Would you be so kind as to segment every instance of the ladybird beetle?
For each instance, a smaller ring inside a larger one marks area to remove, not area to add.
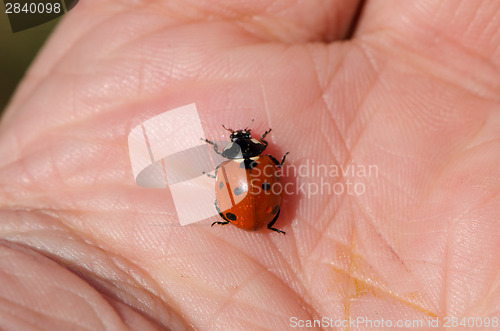
[[[228,129],[223,124],[223,128],[231,133],[230,140],[221,153],[218,149],[218,145],[208,139],[201,139],[213,146],[215,152],[228,160],[218,165],[215,171],[215,175],[205,174],[215,179],[215,190],[216,196],[215,207],[220,216],[225,221],[218,221],[211,223],[224,225],[230,223],[239,228],[249,231],[256,231],[267,225],[268,229],[285,234],[285,232],[273,227],[280,214],[280,209],[283,198],[283,190],[277,173],[285,161],[288,151],[283,157],[280,163],[273,155],[261,155],[269,144],[264,138],[272,129],[266,130],[259,140],[252,138],[250,129],[236,130]]]

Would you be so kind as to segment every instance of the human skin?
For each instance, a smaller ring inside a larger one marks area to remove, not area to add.
[[[356,1],[153,1],[143,2],[81,1],[64,19],[28,72],[4,114],[0,128],[0,329],[193,329],[213,330],[290,329],[290,318],[305,320],[326,317],[339,321],[350,318],[423,321],[426,330],[428,320],[469,317],[500,317],[500,2],[484,0],[366,1],[358,17]],[[257,136],[271,126],[269,151],[278,158],[289,150],[287,165],[297,167],[304,164],[376,166],[376,174],[323,177],[328,184],[360,183],[365,189],[362,194],[308,194],[298,190],[300,184],[321,183],[321,177],[305,176],[283,179],[296,184],[297,191],[286,196],[276,227],[287,232],[286,236],[270,231],[246,232],[231,226],[209,226],[217,217],[185,227],[179,226],[169,191],[140,188],[133,182],[126,138],[131,129],[144,120],[169,109],[196,102],[208,139],[223,140],[221,124],[242,129],[255,117],[253,131]]]

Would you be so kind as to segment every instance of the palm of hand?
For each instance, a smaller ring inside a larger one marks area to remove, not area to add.
[[[372,320],[427,319],[448,316],[495,316],[499,315],[498,276],[500,238],[499,165],[498,60],[498,8],[447,8],[447,1],[416,8],[409,3],[382,7],[369,3],[351,41],[314,44],[308,41],[340,38],[346,31],[354,10],[331,1],[325,13],[302,3],[287,9],[250,7],[240,11],[228,6],[201,9],[197,4],[183,16],[172,7],[119,8],[101,4],[79,4],[60,27],[24,81],[3,120],[0,137],[2,222],[2,280],[18,291],[15,297],[5,288],[1,295],[16,303],[9,311],[24,312],[5,319],[9,326],[35,321],[52,327],[77,326],[93,328],[116,325],[210,328],[289,328],[291,317],[300,320],[327,317],[339,320],[361,316]],[[262,118],[258,133],[272,125],[271,152],[290,151],[289,163],[295,166],[310,163],[332,167],[376,167],[370,175],[351,173],[338,177],[299,176],[296,187],[321,187],[321,180],[337,189],[358,182],[363,194],[297,194],[287,197],[278,227],[287,231],[286,237],[270,232],[247,233],[232,227],[210,228],[207,222],[193,227],[178,227],[168,192],[137,188],[131,178],[126,139],[131,127],[156,113],[196,101],[208,128],[216,135],[220,124],[245,125],[250,117]],[[334,28],[327,12],[343,17]],[[418,18],[435,11],[433,19]],[[312,14],[305,19],[300,13],[309,10]]]

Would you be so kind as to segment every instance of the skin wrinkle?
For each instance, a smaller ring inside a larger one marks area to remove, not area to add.
[[[401,194],[409,200],[415,199],[415,196],[409,193],[406,193],[403,187],[402,187],[396,183],[390,180],[388,176],[384,176],[384,173],[379,173],[378,177],[384,180],[384,184],[388,185],[392,188],[396,190],[395,194],[396,193]],[[393,192],[395,191],[390,191]]]
[[[333,124],[333,129],[335,133],[335,136],[340,136],[340,144],[342,144],[343,150],[339,153],[348,154],[348,149],[346,141],[342,135],[338,125],[334,118],[334,116],[329,112],[325,110],[326,111],[322,111],[322,114],[325,114],[327,119],[329,119],[329,122]],[[337,165],[341,163],[340,160],[336,157],[334,148],[332,145],[329,149],[329,153],[334,161],[330,164],[337,164]],[[325,132],[325,131],[322,126],[321,131],[324,140],[327,145],[329,144],[330,132]],[[341,179],[340,177],[339,180]]]
[[[90,122],[95,122],[95,118],[92,118],[92,121],[90,121],[91,118],[82,118],[76,121],[69,123],[65,123],[55,126],[51,127],[47,132],[40,132],[38,136],[36,135],[27,143],[23,145],[31,145],[32,141],[41,140],[46,134],[52,135],[56,132],[60,131],[67,130],[68,126],[71,128],[77,128],[83,124],[92,123]],[[44,152],[44,148],[47,150],[54,147],[45,146],[41,149],[34,150],[27,154],[26,150],[20,150],[24,156],[25,154],[24,159],[28,158],[33,155],[40,154]],[[1,166],[4,168],[10,166],[14,166],[15,162],[19,162],[19,160],[13,160],[10,162]],[[110,141],[103,140],[110,144],[118,144]],[[104,113],[106,114],[101,114],[102,116],[106,115],[107,117],[110,113]],[[70,130],[70,134],[74,134],[74,132]],[[99,143],[99,139],[94,142]],[[32,177],[31,182],[35,182]],[[69,134],[65,133],[63,134],[67,136]],[[77,138],[83,139],[83,137],[79,137]],[[99,116],[99,114],[96,115]]]
[[[265,270],[267,270],[266,266],[263,265],[252,257],[248,256],[249,259],[254,262],[254,265],[259,267],[257,271],[248,277],[247,278],[245,283],[238,284],[238,285],[234,291],[230,291],[229,296],[225,296],[221,295],[219,291],[211,292],[212,295],[220,296],[225,298],[225,303],[217,310],[221,312],[225,309],[223,308],[230,305],[230,299],[234,297],[237,293],[242,291],[246,284],[248,284],[259,275],[263,274]],[[214,321],[218,318],[218,314],[214,314],[208,322],[208,327]],[[245,305],[260,310],[264,310],[260,306],[251,304],[247,302]],[[307,313],[311,314],[311,308],[307,302],[303,302],[302,307],[308,307]],[[286,287],[294,292],[296,292],[291,288],[285,284],[278,278],[273,277]],[[275,313],[270,312],[266,310],[266,312],[274,314]],[[301,302],[302,301],[299,296],[298,298]],[[238,304],[242,304],[241,302]],[[318,316],[317,314],[314,316]],[[274,315],[278,317],[278,315]]]
[[[456,149],[452,152],[450,152],[446,163],[441,163],[438,171],[433,174],[433,179],[425,192],[423,192],[423,196],[434,197],[431,193],[437,189],[440,182],[446,179],[444,176],[449,175],[445,172],[450,170],[452,166],[455,166],[456,162],[462,155],[463,151],[459,151]]]
[[[498,2],[493,1],[489,1],[488,4],[497,4],[497,8],[492,10],[483,8],[482,4],[487,2],[471,2],[465,1],[461,2],[455,11],[455,13],[459,14],[464,12],[463,5],[471,6],[472,5],[476,5],[473,10],[467,10],[470,14],[472,11],[472,17],[468,19],[469,23],[465,26],[465,31],[459,33],[462,35],[467,36],[470,34],[472,29],[477,29],[477,23],[485,23],[484,17],[479,20],[477,18],[480,14],[484,14],[485,10],[497,13],[490,19],[486,20],[486,26],[482,29],[483,33],[487,31],[490,25],[496,23],[498,24],[498,20],[493,20],[498,14]],[[428,30],[449,40],[452,40],[447,36],[442,34],[442,31],[438,30],[431,24],[427,24],[426,25],[427,21],[422,21],[423,29],[428,29]],[[477,58],[484,58],[482,53],[476,52],[466,43],[458,45],[457,46],[466,48],[469,52],[473,52]],[[451,19],[450,25],[459,25],[464,18],[460,16],[456,15]],[[441,8],[441,12],[442,10],[445,8]],[[441,15],[437,15],[437,17]]]
[[[445,246],[446,248],[445,255],[442,260],[446,261],[446,267],[442,270],[444,270],[444,279],[446,279],[446,284],[450,284],[451,280],[448,270],[449,268],[449,263],[452,261],[450,251],[450,243],[452,237],[454,233],[454,228],[456,228],[458,221],[461,216],[457,218],[453,217],[449,218],[448,224],[452,224],[447,226],[447,237]],[[434,185],[430,186],[424,196],[431,196],[430,193],[432,191],[438,186],[439,180],[450,166],[455,163],[455,159],[462,156],[462,152],[455,152],[455,157],[450,159],[447,163],[442,166],[440,172],[436,175],[435,179],[431,181]],[[444,307],[444,316],[449,316],[448,305],[448,296],[447,287],[445,284],[443,291],[441,302],[442,302],[441,306]],[[471,209],[472,207],[467,208]]]
[[[18,308],[18,311],[22,311],[24,313],[24,310],[26,307],[18,305],[17,303],[12,300],[9,300],[3,297],[0,297],[0,320],[8,320],[9,322],[14,318],[18,320],[22,321],[23,326],[29,325],[33,331],[39,328],[39,324],[36,320],[32,322],[26,319],[24,314],[22,319],[18,314],[14,313],[14,309],[12,307]],[[7,303],[9,309],[2,309],[2,303]],[[6,315],[10,316],[13,318],[6,319],[3,317]],[[22,322],[20,322],[15,326],[18,326]],[[36,313],[35,311],[31,310],[32,313]]]
[[[198,20],[201,17],[211,17],[210,21],[214,20],[222,20],[231,22],[241,27],[255,37],[263,41],[271,42],[275,41],[289,43],[319,40],[327,42],[333,41],[328,38],[328,28],[335,30],[331,24],[327,24],[329,19],[325,18],[324,31],[319,31],[314,34],[303,28],[304,33],[295,33],[295,35],[309,35],[306,39],[300,38],[302,40],[293,40],[294,36],[289,34],[284,37],[279,37],[280,32],[277,34],[271,34],[271,28],[267,26],[264,27],[258,23],[263,21],[267,22],[277,21],[281,17],[290,18],[286,15],[291,8],[296,8],[301,2],[296,0],[291,5],[289,1],[273,2],[268,6],[264,6],[262,10],[249,13],[247,7],[242,8],[248,12],[240,11],[240,6],[219,4],[228,10],[225,15],[218,15],[220,11],[216,8],[203,7],[201,12],[194,16],[185,17],[185,20],[190,22]],[[297,27],[302,27],[302,22],[292,21],[292,26]],[[183,7],[182,12],[176,11],[177,16],[183,17],[182,13],[187,12]],[[277,9],[277,11],[273,11],[273,7],[277,7],[281,3],[286,4]],[[330,11],[322,11],[322,16],[326,15],[328,17]],[[271,27],[278,31],[279,24],[275,24]],[[200,11],[200,7],[192,6]],[[258,34],[254,31],[257,27]],[[321,4],[327,3],[324,0]],[[212,1],[211,6],[215,5]],[[287,38],[293,38],[288,41]],[[173,8],[169,7],[170,11]],[[302,2],[305,4],[308,2]]]
[[[477,307],[478,308],[483,307],[484,303],[491,299],[491,296],[495,294],[495,291],[498,291],[498,287],[494,289],[494,282],[499,278],[500,274],[500,266],[498,267],[497,268],[496,275],[492,280],[492,285],[488,294],[484,296],[483,300],[478,300],[475,305],[470,307],[469,309],[465,311],[464,316],[470,316],[477,315],[476,311],[478,311]]]
[[[375,286],[375,283],[370,283],[368,279],[366,280],[358,277],[356,279],[363,282],[367,282],[371,287],[375,287],[384,292],[413,307],[416,307],[422,311],[426,312],[432,316],[439,316],[437,312],[432,312],[427,309],[409,301],[399,294],[395,293],[394,290],[385,290],[386,286]],[[389,240],[382,235],[379,231],[376,231],[377,236],[382,239],[382,244],[383,242],[393,255],[402,265],[406,271],[410,274],[412,274],[410,269],[406,265],[399,255],[396,252],[394,248],[390,245]],[[357,207],[356,211],[364,214],[364,218],[373,229],[377,229],[372,217],[369,214],[365,208],[362,208],[362,205],[353,200]],[[355,231],[354,228],[352,234],[351,247],[350,252],[354,255],[354,235]],[[353,258],[352,254],[350,260],[350,265],[348,275],[351,275],[353,271],[352,268]],[[371,265],[368,260],[362,260],[366,264]],[[419,285],[424,285],[417,279],[416,279]],[[378,268],[373,267],[374,271]],[[357,256],[362,257],[358,253]],[[444,316],[448,316],[446,313]]]
[[[341,209],[341,208],[344,204],[345,199],[345,195],[343,195],[339,200],[338,207],[334,211],[333,215],[329,217],[329,221],[326,223],[324,228],[317,230],[314,226],[310,225],[309,227],[313,229],[314,231],[322,233],[326,231],[327,229],[331,227],[331,223],[334,221],[337,214]],[[331,241],[332,238],[330,238],[327,236],[321,236],[320,239],[315,242],[311,247],[308,255],[310,255],[316,251],[321,244],[324,244],[323,241]],[[325,207],[323,211],[318,215],[323,216],[323,214],[328,214],[327,208]],[[331,195],[329,198],[328,203],[330,200],[334,200],[335,196]]]
[[[178,27],[185,26],[185,22],[177,23],[174,25],[170,22],[167,23],[156,26],[156,24],[152,30],[148,30],[133,37],[128,39],[105,52],[100,54],[100,60],[113,59],[112,55],[113,56],[120,55],[124,52],[126,52],[128,47],[138,42],[139,41],[143,41],[146,37],[150,37],[155,35],[166,30]],[[133,8],[129,10],[120,12],[114,15],[113,14],[113,19],[118,21],[122,17],[126,17],[137,12],[137,9],[146,9],[148,5],[144,5],[137,8]],[[106,25],[108,25],[111,23],[107,20]],[[99,29],[99,26],[95,27]]]
[[[366,90],[360,100],[358,101],[357,106],[358,111],[347,126],[345,130],[348,133],[352,125],[362,112],[363,106],[365,105],[366,101],[371,94],[373,90],[378,84],[382,82],[381,78],[385,67],[379,68],[375,63],[375,61],[372,56],[369,56],[366,47],[358,47],[366,57],[369,61],[365,62],[371,65],[370,66],[375,74],[375,79]],[[344,137],[345,145],[345,149],[347,153],[346,161],[344,164],[344,166],[353,160],[352,156],[354,148],[360,139],[362,135],[363,129],[357,136],[357,138],[348,149],[347,142]],[[368,126],[371,121],[369,120],[374,117],[377,112],[373,111],[372,112],[366,122]],[[358,42],[353,44],[356,46],[359,46]]]
[[[328,80],[325,86],[322,86],[320,76],[320,72],[319,67],[316,62],[309,48],[307,53],[315,70],[318,88],[321,94],[319,98],[323,105],[325,110],[321,114],[327,113],[330,117],[330,121],[333,125],[334,131],[340,136],[341,144],[343,144],[344,150],[348,151],[347,145],[346,141],[342,135],[341,131],[334,118],[332,109],[330,109],[326,100],[325,99],[325,92],[330,85],[333,79],[337,74],[345,60],[345,56],[341,57],[341,59]],[[324,138],[328,146],[329,139],[322,126],[321,129]],[[340,163],[336,158],[335,153],[333,153],[333,145],[330,149],[330,152],[335,162]]]
[[[154,29],[138,35],[131,39],[129,39],[118,45],[114,48],[105,53],[101,54],[101,60],[109,60],[113,63],[117,56],[121,56],[125,53],[131,48],[137,44],[143,44],[147,37],[151,38],[152,37],[162,33],[173,28],[180,27],[184,27],[187,25],[184,23],[178,25],[171,28],[170,24],[165,24],[158,27]],[[200,21],[198,22],[192,22],[189,24],[199,24],[204,23]],[[144,62],[139,64],[144,65]],[[167,76],[171,76],[168,73]]]
[[[312,306],[306,301],[300,297],[299,293],[292,287],[285,283],[279,278],[275,275],[272,276],[285,287],[287,288],[297,296],[297,300],[302,301],[302,307],[307,307],[307,311],[310,315],[314,312],[313,316],[319,316],[318,312],[314,310]],[[242,251],[239,251],[237,246],[235,246],[228,241],[224,240],[231,249],[229,249],[233,251],[237,251],[246,258],[244,259],[251,261],[262,270],[267,270],[267,267],[257,260],[252,256]],[[301,284],[300,280],[297,277],[293,277],[297,284]],[[281,260],[286,261],[282,254],[281,256]],[[305,288],[301,285],[301,289],[304,293]],[[269,239],[269,243],[273,244],[273,241]],[[288,271],[292,271],[290,267],[287,267]],[[245,284],[239,284],[240,287]],[[210,231],[209,234],[213,234]],[[217,239],[221,240],[220,238]]]
[[[471,23],[474,22],[476,22],[479,15],[480,14],[479,5],[478,6],[474,8],[474,10],[472,18],[470,20]],[[469,24],[466,28],[463,34],[466,35],[468,35],[473,27],[473,25],[474,24]],[[460,9],[456,11],[459,12],[460,12]],[[461,6],[460,4],[459,6]]]
[[[117,301],[112,297],[109,296],[105,294],[103,294],[104,299],[108,301],[110,305],[114,308],[118,315],[122,317],[124,320],[128,318],[130,318],[130,316],[124,316],[120,307],[115,307],[121,304],[126,308],[124,309],[129,309],[140,316],[146,319],[146,321],[152,324],[158,328],[158,329],[163,328],[168,328],[169,326],[168,324],[162,323],[160,322],[148,315],[145,315],[143,311],[138,308],[134,307],[130,305],[126,305],[122,303]],[[185,322],[187,326],[188,324],[192,329],[192,325],[186,322],[188,321],[182,321]],[[159,310],[155,309],[155,312]],[[143,302],[141,301],[141,303],[145,303]]]
[[[419,310],[425,312],[425,314],[430,316],[435,317],[439,316],[430,311],[429,311],[422,307],[409,301],[404,297],[392,291],[387,289],[383,286],[380,286],[376,283],[367,278],[367,279],[360,278],[351,270],[346,271],[346,270],[336,267],[332,265],[328,264],[329,266],[333,267],[336,272],[343,273],[351,280],[354,280],[364,284],[371,288],[379,291],[401,302],[406,305]],[[346,296],[346,307],[349,307],[349,302],[353,298]],[[349,314],[345,317],[349,318]]]
[[[289,40],[284,37],[280,37],[279,34],[271,34],[271,29],[266,25],[260,22],[269,22],[265,18],[272,15],[275,19],[281,16],[283,17],[286,11],[297,6],[299,0],[293,0],[295,2],[282,7],[275,12],[272,12],[273,6],[280,2],[273,2],[271,6],[265,7],[263,13],[255,13],[230,19],[241,27],[250,34],[264,42],[271,42],[276,41],[286,43],[293,43],[298,40]],[[307,35],[308,31],[306,27],[298,26],[302,28],[301,33],[296,33],[296,35]],[[322,38],[310,35],[306,40],[311,41]],[[318,32],[318,35],[325,35],[325,33]],[[257,26],[259,33],[254,32]],[[297,28],[297,24],[292,24],[293,27]],[[322,26],[328,27],[327,23]],[[276,23],[274,27],[279,26]],[[328,13],[326,10],[324,13]]]
[[[162,314],[161,309],[158,309],[159,305],[157,304],[154,305],[155,309],[139,298],[137,298],[138,301],[151,310],[151,313],[146,312],[142,307],[134,307],[133,305],[127,304],[126,300],[121,300],[111,293],[111,296],[109,291],[103,290],[103,295],[106,300],[112,301],[123,304],[127,308],[135,312],[148,321],[160,327],[160,326],[164,328],[168,327],[168,324],[158,320],[152,316],[156,311],[160,315]],[[153,297],[159,300],[172,308],[172,313],[178,316],[182,316],[181,311],[175,310],[161,296],[157,296],[150,292]],[[145,290],[139,286],[134,286],[135,289]],[[185,324],[189,324],[186,320],[182,319]],[[118,315],[121,315],[120,312],[116,311]],[[118,287],[120,283],[114,285]],[[131,284],[125,283],[126,286]],[[162,295],[165,296],[165,294]]]
[[[474,149],[475,148],[484,145],[491,144],[496,142],[500,142],[500,138],[492,138],[491,140],[479,142],[477,145],[472,145],[470,144],[464,147],[463,152],[464,150],[464,153]],[[476,141],[476,140],[482,132],[482,131],[486,130],[487,122],[488,118],[484,118],[486,119],[478,126],[476,131],[475,132],[471,134],[471,140]]]
[[[456,71],[457,68],[449,67],[449,63],[431,59],[428,55],[421,52],[411,44],[409,45],[402,41],[392,37],[391,50],[385,47],[381,47],[375,44],[371,44],[372,47],[377,47],[379,52],[389,52],[393,53],[396,48],[398,53],[404,52],[405,63],[416,70],[427,68],[432,65],[435,70],[425,71],[426,77],[430,76],[434,79],[461,89],[461,91],[475,97],[484,99],[485,95],[480,94],[476,91],[471,90],[466,83],[469,83],[463,76],[464,72],[470,73],[470,71],[461,72],[460,79],[445,78],[446,76],[439,73],[444,72],[448,75]],[[444,35],[439,35],[440,44],[444,41],[452,44],[468,54],[470,59],[477,59],[479,55],[461,45],[456,43]],[[500,99],[498,96],[500,91],[494,88],[492,90],[476,79],[481,77],[473,77],[473,84],[481,83],[488,94],[487,100],[497,103]],[[499,72],[499,68],[495,67],[488,58],[483,57],[479,57],[481,63],[493,72]],[[448,70],[440,70],[445,68]]]
[[[28,204],[22,205],[16,204],[18,205],[9,205],[1,208],[9,208],[10,211],[20,211],[39,212],[46,215],[52,215],[51,211],[52,212],[61,212],[74,213],[76,208],[58,208],[54,207],[46,208],[40,208],[38,207],[34,208],[30,208]],[[126,211],[128,212],[135,213],[141,215],[148,214],[146,215],[167,216],[173,216],[177,215],[172,212],[151,211],[147,209],[143,210],[137,211]],[[107,210],[91,209],[89,208],[87,209],[88,213],[110,214],[115,213],[118,211],[122,211],[125,209],[122,207],[117,207],[114,209],[109,209],[109,206],[106,206]],[[42,193],[40,196],[44,196]],[[160,225],[164,225],[162,222]],[[128,186],[125,188],[129,188]],[[118,201],[118,197],[116,200]]]
[[[231,302],[235,295],[242,291],[242,287],[243,288],[255,278],[262,273],[265,268],[259,268],[260,270],[255,271],[253,274],[248,276],[245,283],[238,284],[234,290],[229,292],[229,296],[221,296],[225,299],[218,308],[215,314],[213,314],[207,322],[207,327],[211,326],[220,316],[217,312],[223,312],[225,307],[231,306],[231,303],[236,303],[239,305],[244,304],[259,310],[263,309],[257,305],[253,305],[247,302],[244,303],[235,301]],[[255,263],[260,267],[261,267],[261,264]],[[273,312],[270,313],[273,314]]]
[[[311,301],[308,297],[302,299],[300,293],[303,293],[307,293],[306,287],[301,280],[298,275],[294,275],[292,267],[287,264],[287,261],[283,254],[274,243],[272,243],[275,248],[280,254],[281,261],[283,261],[283,265],[286,266],[286,271],[288,275],[288,278],[292,278],[294,282],[288,286],[285,282],[278,278],[278,275],[272,274],[279,279],[283,286],[287,288],[291,291],[295,293],[297,297],[297,301],[301,301],[302,303],[301,305],[310,316],[320,316],[318,310],[313,305]],[[293,284],[298,285],[300,292],[294,288]],[[262,266],[264,269],[265,267],[263,264]]]
[[[36,177],[31,172],[26,169],[26,166],[24,166],[22,172],[23,177],[26,176],[30,179],[26,180],[22,180],[25,182],[28,181],[31,185],[37,182]],[[48,161],[48,164],[52,164],[51,169],[52,172],[55,172],[60,175],[58,172],[57,167],[58,162],[54,162],[50,163]],[[48,151],[48,155],[52,155],[53,146],[48,146],[44,148]],[[42,150],[34,151],[33,155],[34,154],[36,155],[43,154],[45,151],[42,147]],[[26,159],[22,159],[18,162],[21,162],[21,166],[27,163],[21,161],[25,160]],[[51,156],[49,160],[50,160],[54,161],[58,159]],[[59,175],[60,182],[63,182],[62,178]],[[8,166],[14,166],[14,164],[10,165]],[[19,163],[18,164],[19,167]]]
[[[65,123],[57,124],[53,126],[47,131],[40,131],[32,135],[29,140],[25,140],[25,142],[21,145],[19,145],[21,149],[21,154],[25,153],[22,145],[26,146],[30,146],[34,142],[44,137],[44,135],[49,134],[55,130],[62,130],[65,126],[72,125],[77,126],[81,124],[86,123],[91,117],[81,118],[76,121],[74,120],[70,123]],[[2,165],[2,167],[9,166],[16,162],[21,161],[18,159],[14,159],[7,164]],[[36,150],[26,156],[30,156],[33,154],[38,154],[44,150]],[[18,142],[21,139],[17,138]],[[13,134],[17,137],[16,133]],[[93,113],[89,115],[94,115]]]
[[[367,125],[360,129],[360,130],[355,139],[352,143],[350,147],[347,154],[346,159],[343,165],[344,167],[350,163],[354,163],[354,159],[353,155],[355,151],[356,146],[361,142],[363,136],[367,129],[370,124],[368,123],[372,123],[372,118],[376,116],[376,110],[373,110],[368,116],[367,120],[366,121]],[[368,91],[367,95],[371,93],[375,86],[374,85],[369,88],[370,93]],[[365,101],[364,99],[362,103],[366,102]],[[362,105],[360,105],[361,109]]]
[[[330,119],[333,124],[334,122],[335,133],[339,134],[341,138],[341,143],[343,143],[346,151],[348,150],[347,148],[345,139],[342,136],[334,118],[327,110],[323,111],[322,109],[321,114],[327,113],[330,114]],[[330,144],[330,138],[329,132],[325,132],[323,128],[323,126],[320,131],[327,146]],[[330,154],[334,161],[335,162],[339,163],[334,153],[333,152],[333,148],[332,146],[329,150]],[[322,96],[319,97],[314,99],[313,104],[317,102],[318,100],[324,104],[326,107],[326,104]]]
[[[101,274],[97,274],[89,269],[84,267],[82,268],[79,264],[71,263],[60,255],[55,255],[48,251],[44,251],[34,247],[24,245],[23,242],[17,242],[16,244],[27,248],[51,260],[72,273],[87,284],[96,290],[105,294],[112,299],[122,303],[130,308],[135,310],[144,317],[156,323],[160,323],[165,326],[161,321],[158,321],[144,311],[127,304],[127,301],[120,298],[121,294],[115,294],[106,287],[104,287],[98,284],[99,281],[107,283],[112,280],[115,288],[127,288],[118,286],[116,285],[120,283],[142,291],[148,295],[159,300],[174,309],[168,302],[173,302],[172,298],[165,300],[164,298],[169,296],[164,292],[160,295],[152,291],[148,291],[144,286],[144,284],[139,283],[135,277],[128,278],[135,283],[126,282],[115,279],[104,278]],[[86,240],[84,241],[87,247],[90,243],[90,248],[96,249],[102,253],[110,254],[108,250],[105,250],[101,247]],[[130,276],[134,276],[121,267],[120,269],[120,264],[114,263],[112,264],[120,270],[120,271]],[[152,282],[158,289],[162,288],[151,277],[147,282]],[[136,264],[129,261],[125,261],[136,268],[137,270],[141,270]],[[108,261],[114,262],[114,258],[108,258]],[[82,237],[76,238],[82,242],[83,241]],[[31,231],[27,231],[23,234],[29,234]],[[128,295],[128,291],[124,292]],[[14,243],[16,241],[9,241]],[[76,292],[70,292],[76,294]]]
[[[410,271],[403,261],[394,248],[390,243],[389,239],[385,238],[381,232],[377,231],[377,227],[375,224],[376,217],[370,214],[368,210],[361,205],[358,200],[353,200],[353,203],[357,206],[356,211],[360,212],[361,214],[365,216],[364,218],[367,222],[372,228],[375,232],[378,237],[382,239],[381,243],[382,242],[389,250],[396,259],[404,268],[408,273],[412,273]],[[365,263],[370,265],[366,260]]]
[[[37,248],[30,246],[25,246],[22,241],[15,244],[20,245],[53,261],[74,274],[79,278],[83,280],[97,290],[100,288],[102,292],[103,288],[95,283],[92,279],[97,279],[106,282],[107,279],[100,276],[88,269],[74,269],[79,265],[67,262],[71,260],[66,260],[60,255],[55,255],[47,251],[43,251]],[[91,245],[90,247],[96,249],[102,253],[107,253],[109,251],[94,243],[90,243],[87,239],[83,241],[83,236],[79,235],[76,238],[71,238],[72,241],[76,239],[81,242],[85,242],[86,246]],[[171,297],[167,302],[162,298],[168,297],[167,293],[163,293],[160,297],[158,294],[148,290],[146,293],[170,306],[169,302],[173,302]],[[143,291],[147,289],[132,276],[131,280],[135,283],[124,282],[122,283],[135,288]],[[114,295],[111,291],[104,290],[104,292],[107,292],[109,297],[122,303],[127,305],[125,301],[121,301],[118,296]],[[70,228],[59,222],[58,227],[64,226],[65,230],[59,230],[62,232],[69,232]],[[162,288],[151,277],[147,282],[152,282],[158,289]],[[114,266],[119,267],[118,269],[124,273],[133,276],[122,268],[119,268],[120,264],[114,263]],[[141,270],[136,263],[129,261],[125,261],[133,265],[137,270]],[[152,318],[143,311],[138,311],[145,317]],[[22,233],[27,235],[33,231],[28,230]],[[73,237],[74,237],[75,230],[72,228]],[[113,257],[107,261],[114,261]],[[112,282],[116,284],[116,279]],[[132,305],[130,308],[135,309]],[[143,276],[147,274],[143,272]],[[9,241],[13,243],[16,241]],[[90,277],[91,274],[95,276]]]
[[[497,6],[493,12],[495,12],[495,13],[491,20],[488,21],[486,26],[484,30],[486,33],[486,31],[491,32],[491,31],[490,27],[496,22],[498,22],[498,18],[500,17],[500,11],[499,13],[500,5],[499,3],[495,3],[497,4]]]
[[[44,315],[37,311],[25,306],[21,305],[14,301],[4,297],[0,297],[0,317],[5,314],[7,314],[11,316],[21,320],[25,324],[29,324],[33,330],[37,330],[40,326],[38,322],[34,321],[32,322],[24,318],[20,318],[19,314],[11,313],[14,311],[13,307],[17,308],[18,310],[23,311],[23,316],[26,316],[26,311],[39,317],[40,318],[44,318]],[[70,326],[75,327],[75,324],[60,317],[55,317],[56,325],[58,325],[57,321],[64,322],[66,324],[70,324]],[[85,325],[77,324],[76,325],[77,326],[90,331],[94,329],[87,328]],[[2,303],[7,303],[4,305],[9,307],[9,309],[2,309]],[[105,326],[101,324],[101,328]]]
[[[470,210],[483,204],[487,204],[488,199],[485,201],[479,201],[466,208],[466,210],[455,217],[449,219],[448,223],[451,223],[451,226],[448,227],[448,233],[446,247],[446,253],[449,257],[449,252],[451,251],[449,242],[452,235],[456,236],[457,229],[465,223],[470,216]],[[445,286],[443,295],[444,299],[445,304],[448,301],[447,298],[446,286]],[[449,267],[450,264],[453,260],[450,258],[446,259],[448,268],[443,269],[446,271]],[[450,280],[446,284],[452,284],[455,279],[451,280],[448,276],[448,272],[444,275]],[[473,296],[469,289],[469,298]],[[499,191],[496,195],[500,195]],[[457,239],[453,237],[454,241]],[[482,208],[478,208],[479,211]],[[463,287],[462,290],[466,290]],[[445,313],[448,314],[447,310]],[[447,307],[447,305],[444,306]]]
[[[37,262],[40,262],[41,257],[47,257],[32,249],[29,246],[27,247],[21,243],[17,243],[14,241],[10,241],[9,243],[14,243],[14,245],[8,245],[6,246],[5,244],[1,243],[0,244],[1,245],[6,248],[15,250],[19,252],[16,248],[16,246],[18,246],[22,245],[22,247],[26,249],[30,249],[31,252],[37,254],[37,253],[41,255],[42,256],[34,256],[32,255],[28,257],[37,258]],[[95,313],[95,316],[99,316],[98,311],[97,311],[95,306],[90,303],[92,302],[87,301],[81,294],[75,291],[73,291],[71,287],[67,287],[69,288],[61,288],[70,293],[82,299],[88,303],[87,307],[88,307],[92,308]],[[60,320],[67,321],[63,319],[62,318],[62,317],[54,317],[58,320]],[[43,314],[39,311],[35,311],[31,309],[31,311],[35,312],[39,314]],[[22,274],[17,274],[17,276],[22,277],[26,276]],[[99,318],[99,322],[101,322],[101,326],[104,327],[104,324],[102,324],[102,320],[100,319]],[[52,262],[57,262],[52,259],[48,259]],[[59,285],[61,284],[51,284],[51,286]],[[69,320],[66,322],[70,322]],[[4,299],[4,297],[1,298]]]

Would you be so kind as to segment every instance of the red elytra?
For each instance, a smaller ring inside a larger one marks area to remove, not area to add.
[[[284,155],[281,163],[271,155],[261,155],[268,145],[267,141],[264,139],[271,129],[265,132],[259,140],[251,137],[251,130],[247,128],[243,130],[237,130],[225,129],[231,132],[230,141],[220,153],[217,146],[214,142],[204,139],[208,143],[214,146],[214,151],[229,160],[221,163],[216,169],[216,176],[208,175],[215,178],[215,189],[216,197],[215,206],[220,216],[224,221],[218,221],[211,224],[232,224],[239,228],[250,231],[255,231],[267,226],[270,230],[285,234],[285,232],[273,227],[279,216],[283,197],[283,189],[278,176],[278,170],[282,167],[288,153]]]

